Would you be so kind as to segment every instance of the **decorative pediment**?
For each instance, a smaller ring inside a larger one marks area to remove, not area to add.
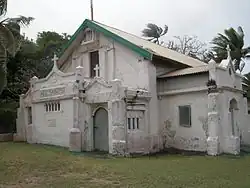
[[[102,93],[111,92],[112,90],[112,86],[110,85],[101,78],[94,78],[85,88],[86,93],[92,93],[90,94],[97,93]]]
[[[52,70],[51,71],[45,78],[41,79],[37,79],[34,81],[34,85],[36,83],[45,83],[46,81],[46,85],[56,84],[60,84],[58,83],[64,80],[63,78],[65,77],[72,76],[75,74],[73,73],[64,73],[58,69],[57,64],[57,59],[58,59],[55,54],[53,60],[54,61],[54,65]]]

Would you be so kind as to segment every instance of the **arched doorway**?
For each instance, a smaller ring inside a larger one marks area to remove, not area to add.
[[[232,134],[234,137],[236,132],[237,120],[236,116],[238,109],[238,105],[236,99],[232,99],[231,101],[230,99],[229,113],[230,111],[230,122],[232,123],[230,123],[232,130]]]
[[[100,151],[109,151],[109,144],[108,127],[108,113],[106,109],[102,108],[99,108],[95,111],[94,116],[93,126],[94,128],[94,149]]]

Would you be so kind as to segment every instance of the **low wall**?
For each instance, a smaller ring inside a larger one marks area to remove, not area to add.
[[[13,140],[13,134],[11,133],[7,133],[5,134],[0,134],[0,142],[14,141]]]

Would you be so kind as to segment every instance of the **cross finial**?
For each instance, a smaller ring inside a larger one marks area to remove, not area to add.
[[[228,43],[226,50],[227,48],[227,55],[228,57],[226,58],[231,59],[231,49],[229,44]]]
[[[53,60],[54,64],[56,64],[58,59],[57,55],[54,53],[54,56],[52,60]]]
[[[100,70],[100,68],[98,64],[97,63],[94,69],[95,73],[95,77],[99,77],[100,75],[99,76]]]

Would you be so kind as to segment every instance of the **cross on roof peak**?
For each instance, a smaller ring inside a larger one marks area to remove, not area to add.
[[[53,60],[54,64],[57,63],[58,58],[56,54],[54,52],[54,56],[52,60]]]
[[[227,58],[230,59],[231,59],[231,49],[229,44],[228,43],[226,50],[227,48]]]

